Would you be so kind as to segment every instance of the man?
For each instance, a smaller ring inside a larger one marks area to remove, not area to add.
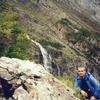
[[[75,88],[76,86],[79,90],[82,96],[89,100],[100,100],[100,84],[92,75],[91,73],[90,75],[90,73],[86,71],[84,67],[78,67],[77,72],[77,76],[75,82]]]

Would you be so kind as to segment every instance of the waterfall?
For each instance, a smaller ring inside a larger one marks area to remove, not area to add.
[[[47,52],[45,48],[43,48],[43,46],[39,43],[33,40],[30,40],[37,45],[40,49],[41,53],[43,57],[43,62],[45,69],[49,71],[50,72],[52,72],[52,66],[51,59],[52,61],[51,57]]]

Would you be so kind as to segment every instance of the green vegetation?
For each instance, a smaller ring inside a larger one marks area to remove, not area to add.
[[[74,44],[78,42],[80,42],[80,43],[84,41],[87,37],[89,37],[93,35],[92,32],[91,32],[86,29],[82,27],[83,28],[80,28],[77,32],[65,33],[66,38],[71,42],[75,43]]]
[[[74,88],[74,79],[70,78],[69,78],[66,76],[58,76],[56,77],[68,86],[68,87],[73,88]]]
[[[69,87],[73,89],[75,91],[74,95],[79,98],[81,99],[82,98],[79,91],[78,90],[74,88],[74,78],[70,78],[67,76],[57,76],[57,78]]]
[[[75,93],[75,96],[81,100],[82,100],[82,97],[80,93],[77,89],[74,89]]]
[[[82,42],[85,46],[85,48],[88,48],[88,51],[84,52],[86,51],[82,52],[84,53],[88,56],[92,56],[91,55],[96,53],[96,49],[98,48],[98,44],[97,44],[100,39],[100,34],[95,32],[92,32],[82,27],[83,28],[81,28],[76,32],[69,33],[65,33],[66,39],[70,41],[68,42],[72,42],[74,44],[79,43],[77,44],[82,44]],[[94,43],[91,42],[94,41]]]
[[[72,25],[72,24],[68,19],[64,18],[63,17],[60,21],[61,24],[64,25],[69,26],[67,25]]]
[[[64,26],[64,27],[69,28],[72,30],[74,29],[78,29],[79,26],[73,21],[69,19],[65,18],[63,18],[59,21],[57,22],[59,23]]]
[[[50,46],[55,48],[58,49],[62,49],[64,46],[58,42],[54,41],[47,40],[45,39],[40,39],[42,40],[37,41],[45,47],[50,45]]]
[[[78,43],[76,42],[80,42],[80,43],[84,41],[85,39],[89,37],[89,38],[92,37],[90,38],[95,38],[96,40],[100,40],[100,36],[99,33],[92,32],[82,27],[83,28],[78,29],[78,31],[77,32],[65,33],[66,39],[71,40],[73,40],[70,42]]]
[[[92,34],[96,34],[92,36],[94,36],[94,38],[96,38],[96,40],[100,41],[100,33],[94,32],[96,33],[93,32]]]
[[[8,6],[7,0],[0,0],[0,12],[7,11],[9,7]]]
[[[29,52],[30,44],[29,46],[30,42],[27,38],[26,35],[27,34],[18,34],[16,38],[16,41],[12,43],[10,47],[9,46],[9,50],[7,56],[12,57],[16,57],[22,59],[28,59],[29,57]]]
[[[24,30],[23,27],[21,27],[17,20],[15,18],[16,14],[12,12],[1,12],[0,15],[0,56],[16,57],[17,58],[24,59],[28,59],[29,57],[30,43],[31,42],[27,39],[26,34]]]

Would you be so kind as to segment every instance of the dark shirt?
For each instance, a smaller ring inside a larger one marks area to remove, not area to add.
[[[89,100],[91,96],[93,96],[91,92],[87,83],[85,79],[83,79],[85,78],[81,79],[81,89],[85,91],[88,95]]]

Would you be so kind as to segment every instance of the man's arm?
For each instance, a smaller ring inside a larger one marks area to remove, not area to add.
[[[87,93],[80,88],[80,84],[76,81],[78,80],[76,78],[74,85],[74,86],[76,89],[77,90],[78,90],[83,97],[87,97],[89,95]]]
[[[90,79],[91,84],[94,88],[94,96],[97,96],[98,94],[99,89],[100,91],[100,84],[91,74],[89,81]]]
[[[78,79],[75,79],[74,88],[75,88],[79,91],[81,91],[80,85],[77,80]]]

